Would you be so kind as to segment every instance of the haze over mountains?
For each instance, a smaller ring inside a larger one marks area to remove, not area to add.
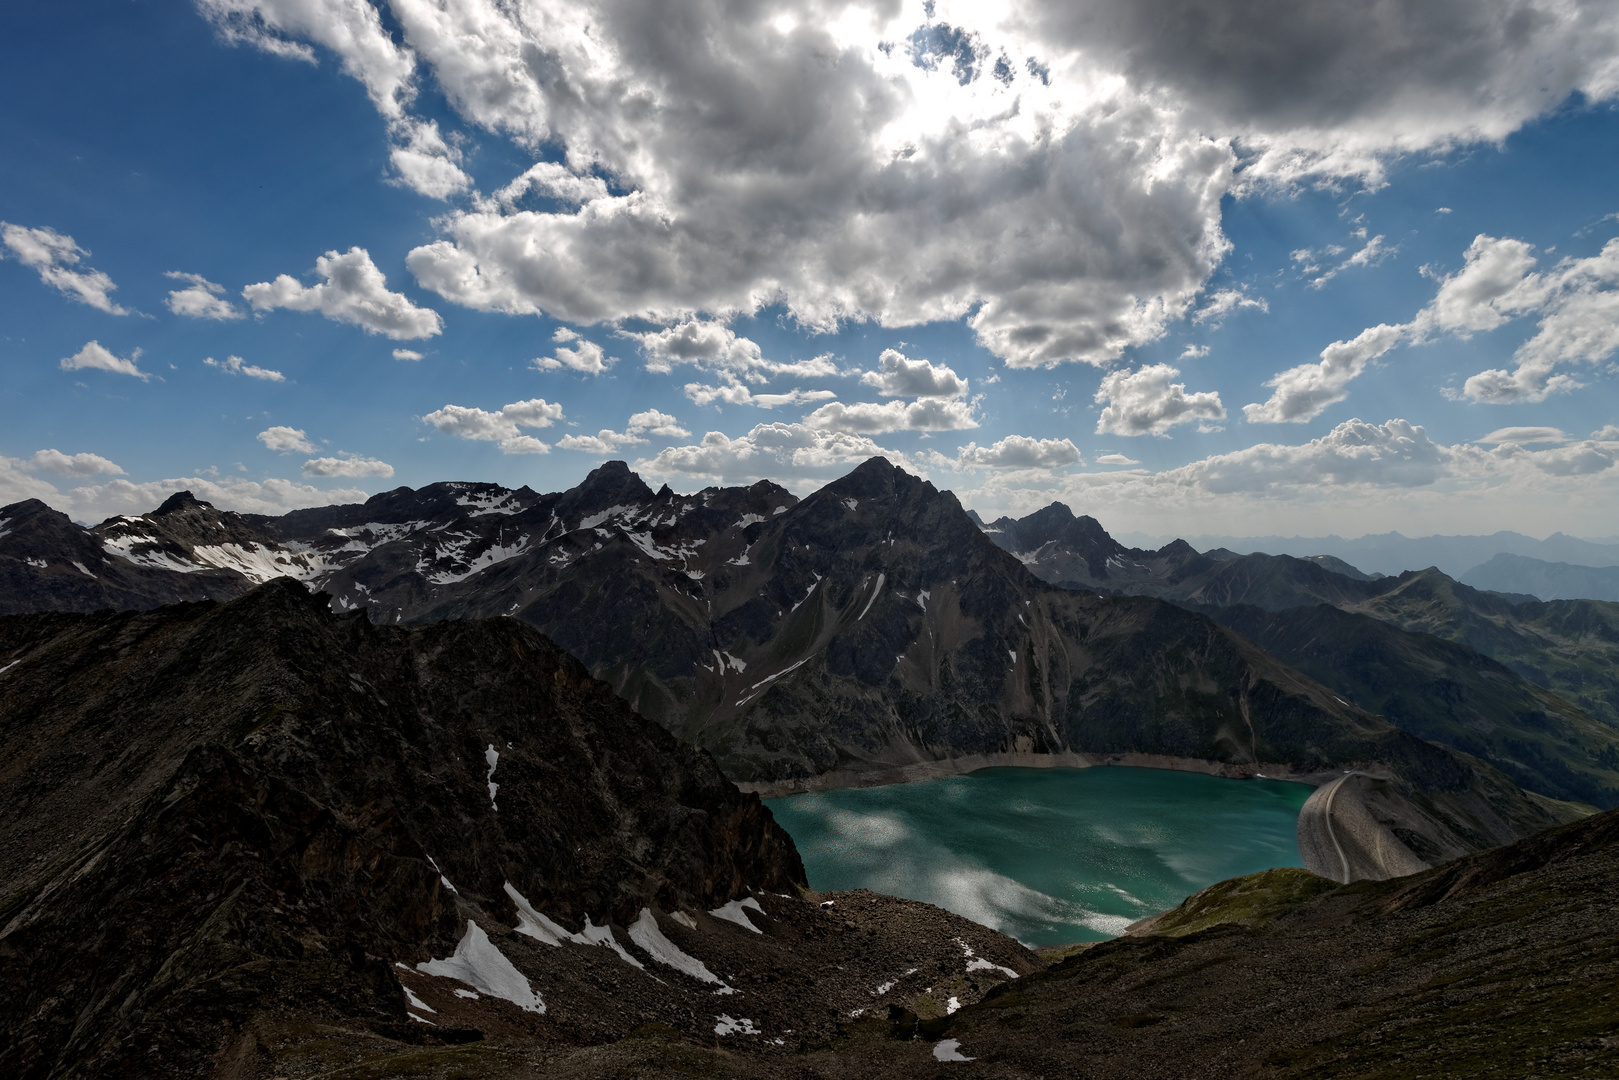
[[[1369,573],[1390,575],[1433,565],[1452,577],[1460,577],[1498,555],[1505,554],[1545,562],[1564,563],[1587,567],[1619,567],[1619,543],[1603,540],[1593,541],[1556,533],[1542,540],[1512,531],[1501,531],[1488,535],[1439,535],[1411,538],[1396,532],[1372,534],[1350,539],[1335,535],[1315,537],[1188,535],[1187,540],[1204,550],[1218,548],[1244,554],[1260,552],[1304,557],[1330,555]],[[1130,536],[1132,542],[1154,542],[1147,536]]]

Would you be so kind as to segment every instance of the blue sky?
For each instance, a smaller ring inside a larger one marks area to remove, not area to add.
[[[1319,4],[1310,20],[1233,3],[963,4],[432,3],[428,0],[207,0],[14,5],[0,13],[0,393],[0,502],[38,496],[83,520],[150,509],[181,485],[225,507],[270,513],[449,478],[564,488],[609,456],[682,490],[769,477],[804,493],[880,451],[988,513],[1022,513],[1059,498],[1116,530],[1154,533],[1619,532],[1619,368],[1619,197],[1619,72],[1611,4],[1549,5],[1527,24],[1497,3],[1408,3],[1374,26],[1351,4]]]

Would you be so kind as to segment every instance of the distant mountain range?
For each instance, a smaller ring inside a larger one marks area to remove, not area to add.
[[[1299,557],[1330,554],[1368,573],[1392,575],[1433,566],[1456,578],[1502,553],[1587,567],[1619,567],[1619,543],[1584,540],[1556,533],[1541,541],[1516,532],[1504,531],[1486,536],[1434,536],[1410,538],[1396,532],[1348,539],[1334,535],[1315,537],[1188,535],[1187,540],[1203,549],[1226,549],[1243,555],[1258,552]]]
[[[1583,566],[1560,562],[1548,562],[1523,556],[1503,553],[1461,575],[1460,581],[1475,588],[1511,594],[1525,594],[1544,600],[1585,598],[1594,600],[1619,601],[1619,566]]]
[[[272,518],[221,512],[180,492],[149,515],[115,518],[87,530],[35,502],[0,509],[0,601],[12,610],[145,606],[184,597],[235,595],[282,573],[323,589],[335,611],[364,611],[376,623],[424,624],[454,617],[512,616],[543,630],[645,715],[713,753],[730,779],[776,792],[970,760],[1009,760],[1021,754],[1196,763],[1238,774],[1309,774],[1365,765],[1389,777],[1389,844],[1405,843],[1429,862],[1498,843],[1557,820],[1565,811],[1525,796],[1498,768],[1417,737],[1349,696],[1297,671],[1206,614],[1150,596],[1111,596],[1041,580],[1041,563],[998,548],[951,496],[877,458],[801,501],[772,483],[683,494],[652,490],[621,462],[605,464],[570,491],[548,494],[453,482]],[[1185,582],[1207,579],[1201,604],[1246,603],[1254,591],[1219,577],[1225,563],[1176,544],[1145,559],[1124,551],[1096,527],[1086,540],[1108,552],[1095,567],[1110,582],[1151,579],[1155,567]],[[1529,774],[1543,795],[1603,802],[1619,778],[1582,749],[1561,785],[1544,769]],[[1315,575],[1315,587],[1353,594],[1368,583],[1293,559]]]

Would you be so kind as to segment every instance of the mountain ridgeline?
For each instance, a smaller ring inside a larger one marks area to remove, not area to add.
[[[85,609],[88,585],[139,569],[158,603],[194,581],[217,590],[287,574],[324,590],[336,611],[364,611],[374,623],[416,625],[458,618],[514,617],[544,631],[643,714],[713,754],[728,778],[765,792],[853,782],[970,762],[1054,760],[1198,765],[1235,774],[1306,775],[1362,767],[1383,777],[1386,837],[1431,862],[1508,840],[1554,822],[1564,812],[1527,796],[1493,766],[1420,737],[1277,659],[1205,614],[1149,596],[1105,595],[1040,579],[1041,560],[999,548],[954,497],[878,458],[802,500],[770,482],[684,494],[652,490],[620,461],[597,468],[580,486],[559,494],[455,482],[387,492],[361,504],[300,511],[273,519],[221,512],[182,493],[144,517],[119,517],[86,531],[35,503],[0,510],[7,522],[28,519],[36,550],[49,530],[85,549],[70,570],[48,555],[9,556],[9,536],[0,537],[0,556],[32,605]],[[1044,549],[1099,582],[1153,575],[1086,518],[1078,535],[1041,540]],[[1182,543],[1153,556],[1181,582],[1241,561],[1199,555]],[[1325,565],[1303,562],[1327,589],[1368,586]],[[1066,509],[1019,528],[1060,524]]]
[[[984,526],[986,534],[1043,579],[1074,589],[1156,597],[1208,615],[1352,702],[1406,730],[1490,761],[1522,785],[1541,794],[1609,807],[1619,804],[1619,604],[1585,600],[1550,601],[1485,592],[1458,583],[1434,568],[1374,578],[1329,556],[1310,558],[1195,550],[1180,540],[1155,551],[1125,548],[1089,517],[1076,517],[1060,502],[1019,520],[1004,518]]]

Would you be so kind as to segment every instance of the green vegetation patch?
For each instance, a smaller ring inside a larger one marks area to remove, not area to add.
[[[1261,926],[1270,924],[1285,911],[1303,902],[1338,888],[1337,884],[1303,869],[1278,868],[1221,882],[1191,896],[1178,907],[1160,916],[1146,931],[1153,935],[1178,937],[1223,925]]]

